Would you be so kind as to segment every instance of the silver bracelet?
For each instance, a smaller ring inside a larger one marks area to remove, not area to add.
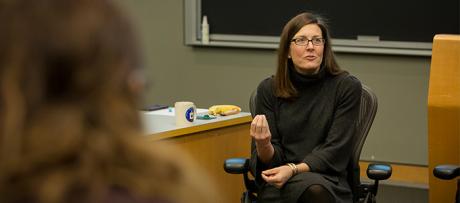
[[[296,175],[298,173],[298,169],[296,165],[293,163],[287,163],[288,166],[292,169],[293,173],[293,175]]]

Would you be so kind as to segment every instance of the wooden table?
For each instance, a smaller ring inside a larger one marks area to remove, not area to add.
[[[250,157],[250,137],[249,133],[250,123],[252,119],[250,113],[243,112],[235,115],[227,116],[221,116],[211,120],[196,120],[192,126],[188,127],[175,127],[174,113],[167,109],[154,112],[146,112],[142,114],[143,124],[149,141],[158,141],[158,140],[170,142],[174,144],[189,154],[204,169],[203,173],[208,174],[216,182],[217,190],[220,192],[222,199],[230,203],[238,202],[242,192],[244,191],[244,186],[242,176],[238,175],[227,174],[223,169],[223,164],[225,159],[233,157]]]

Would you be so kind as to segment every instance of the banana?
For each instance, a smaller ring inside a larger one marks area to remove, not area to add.
[[[217,114],[225,116],[226,115],[231,115],[236,114],[240,112],[241,112],[241,108],[235,105],[214,105],[209,108],[209,110],[208,114],[213,115],[217,115]]]

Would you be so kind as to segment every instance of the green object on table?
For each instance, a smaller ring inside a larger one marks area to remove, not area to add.
[[[215,116],[211,116],[213,115],[204,114],[206,115],[197,115],[197,119],[203,120],[207,120],[214,119],[217,117]]]

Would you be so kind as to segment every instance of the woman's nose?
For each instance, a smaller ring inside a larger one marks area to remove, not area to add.
[[[308,41],[306,47],[307,50],[311,50],[314,49],[314,46],[312,42],[310,41]]]

